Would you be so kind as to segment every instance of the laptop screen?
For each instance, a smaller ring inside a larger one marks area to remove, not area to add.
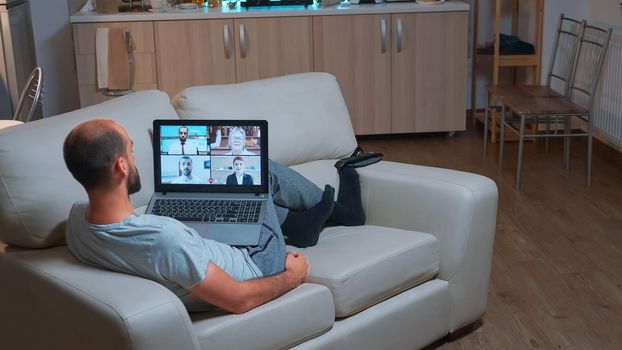
[[[267,131],[267,121],[257,120],[154,120],[154,180],[156,192],[230,192],[267,193],[267,164],[268,160]]]

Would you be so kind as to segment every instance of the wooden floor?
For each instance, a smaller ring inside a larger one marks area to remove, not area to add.
[[[488,306],[483,322],[456,339],[443,339],[428,348],[437,349],[622,349],[622,168],[618,153],[609,151],[603,146],[595,148],[593,167],[593,184],[590,189],[585,186],[586,143],[578,140],[572,144],[572,171],[563,170],[561,142],[554,142],[548,155],[544,153],[544,142],[526,144],[521,192],[515,192],[515,178],[517,143],[507,143],[503,171],[497,174],[497,144],[489,147],[487,157],[483,156],[482,148],[483,132],[481,126],[450,138],[439,135],[373,139],[363,138],[359,140],[365,150],[384,152],[386,160],[449,168],[482,174],[493,179],[499,187],[499,202]]]

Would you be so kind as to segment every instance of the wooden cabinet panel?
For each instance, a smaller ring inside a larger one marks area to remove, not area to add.
[[[109,22],[105,23],[85,23],[73,25],[74,43],[74,47],[76,55],[95,54],[95,37],[97,28],[120,28],[129,29],[134,40],[135,48],[134,53],[150,52],[154,52],[154,45],[153,22]]]
[[[133,56],[135,62],[134,67],[134,85],[141,84],[151,84],[157,87],[156,70],[156,56],[152,53],[135,53]],[[96,62],[95,55],[78,55],[76,58],[76,64],[80,85],[97,85]]]
[[[314,61],[315,71],[328,72],[336,76],[349,111],[355,134],[378,134],[391,132],[391,113],[390,50],[392,44],[390,38],[390,15],[377,15],[319,16],[314,18]],[[383,44],[383,26],[385,35]]]
[[[313,71],[313,53],[312,21],[310,17],[284,17],[280,18],[235,19],[236,72],[238,82],[253,80],[297,73]]]
[[[110,23],[97,23],[73,24],[74,47],[78,80],[81,107],[85,107],[114,98],[103,94],[102,90],[97,88],[96,73],[95,38],[97,28],[128,28],[136,49],[131,54],[134,63],[130,66],[131,82],[134,90],[157,89],[157,78],[153,26],[153,22],[112,22]]]
[[[392,35],[394,42],[392,49],[391,77],[392,81],[392,132],[431,132],[465,130],[465,106],[467,32],[467,14],[463,12],[440,12],[436,13],[399,14],[392,15]]]
[[[160,88],[172,97],[185,88],[195,85],[225,84],[311,71],[329,72],[337,77],[357,135],[415,132],[456,131],[465,129],[465,105],[467,12],[437,12],[433,13],[416,13],[228,19],[213,19],[170,21],[73,24],[76,61],[82,107],[110,99],[96,88],[95,33],[98,27],[118,27],[130,29],[135,44],[133,72],[134,90]]]
[[[185,21],[163,21],[155,23],[155,40],[156,46],[158,85],[159,89],[165,91],[172,97],[185,88],[196,85],[204,85],[236,83],[233,25],[233,20],[187,20]]]

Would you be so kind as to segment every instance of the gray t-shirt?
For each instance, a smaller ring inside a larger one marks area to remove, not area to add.
[[[174,219],[152,215],[130,215],[118,223],[103,225],[89,224],[86,219],[87,204],[74,204],[69,215],[66,232],[67,245],[74,256],[83,262],[115,271],[145,277],[161,284],[169,289],[179,297],[189,310],[211,309],[208,305],[190,294],[187,290],[204,279],[207,266],[210,261],[221,268],[235,280],[240,281],[262,277],[262,273],[250,257],[246,249],[238,248],[200,237],[196,231]]]

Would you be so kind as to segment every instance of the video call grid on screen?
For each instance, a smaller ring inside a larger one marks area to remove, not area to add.
[[[261,125],[225,125],[200,125],[175,121],[175,124],[159,125],[159,153],[160,185],[183,185],[193,187],[195,185],[262,186],[262,165],[261,152],[262,148]]]

